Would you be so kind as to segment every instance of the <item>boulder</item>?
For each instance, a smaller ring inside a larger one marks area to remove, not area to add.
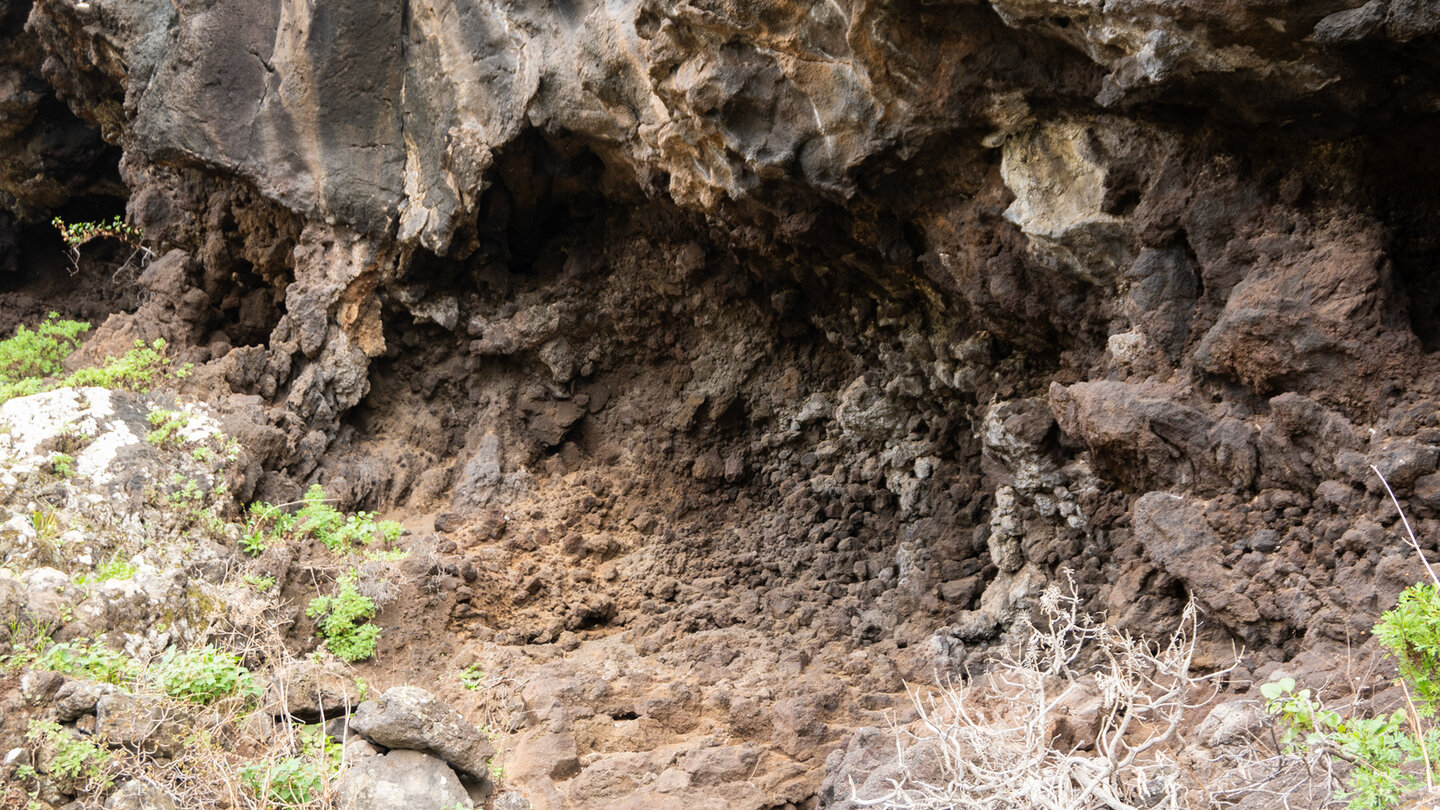
[[[126,783],[107,799],[104,806],[107,810],[176,810],[177,806],[174,800],[160,787],[142,779],[135,779]]]
[[[310,722],[344,715],[359,704],[359,693],[352,678],[314,661],[304,660],[289,665],[275,672],[264,693],[263,706],[268,713],[275,716],[287,715],[306,722]]]
[[[488,760],[496,754],[494,748],[481,732],[453,708],[426,690],[411,686],[389,688],[380,698],[361,703],[350,721],[349,728],[374,744],[391,749],[406,749],[434,754],[461,772],[483,781],[488,779]]]
[[[458,807],[470,810],[473,804],[454,771],[441,759],[412,750],[397,750],[384,755],[363,758],[356,762],[343,773],[339,786],[338,806],[343,810],[454,810]]]
[[[187,721],[175,708],[160,699],[150,696],[139,696],[116,691],[99,697],[96,703],[96,735],[110,746],[145,752],[164,757],[174,757],[183,747]]]
[[[95,713],[98,701],[104,696],[117,691],[114,685],[84,680],[67,680],[54,694],[53,702],[57,717],[62,722],[72,722],[82,716]]]

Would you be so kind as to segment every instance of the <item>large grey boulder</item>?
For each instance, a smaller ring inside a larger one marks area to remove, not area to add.
[[[361,759],[345,771],[340,780],[338,805],[343,810],[454,810],[458,807],[469,810],[473,804],[455,773],[445,762],[435,757],[412,750],[396,750],[388,754]]]
[[[351,718],[349,728],[374,744],[390,749],[406,749],[431,753],[441,758],[461,772],[483,781],[488,780],[488,760],[496,754],[494,748],[481,732],[453,708],[426,690],[411,686],[389,688],[380,698],[362,703]]]

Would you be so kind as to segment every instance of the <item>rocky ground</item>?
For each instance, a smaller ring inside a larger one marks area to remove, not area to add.
[[[1427,552],[1440,546],[1440,394],[1435,357],[1440,198],[1440,13],[1420,0],[1309,3],[1004,1],[936,3],[352,3],[330,11],[248,1],[206,8],[151,0],[17,0],[0,6],[0,331],[56,313],[93,322],[67,372],[163,339],[170,370],[145,393],[61,390],[4,404],[1,555],[12,656],[43,630],[56,644],[97,637],[147,667],[168,649],[232,648],[266,685],[313,655],[371,700],[416,686],[490,734],[503,775],[356,730],[372,750],[413,751],[466,774],[475,799],[543,807],[839,807],[894,763],[889,723],[916,720],[907,687],[985,676],[997,654],[1027,637],[1046,587],[1073,580],[1084,609],[1133,634],[1168,638],[1192,599],[1200,609],[1194,672],[1225,671],[1221,716],[1197,709],[1172,747],[1190,762],[1238,764],[1215,747],[1262,731],[1252,687],[1280,674],[1389,706],[1369,630],[1423,570],[1375,469],[1391,484]],[[313,538],[287,537],[247,554],[252,503],[297,504],[313,483],[342,511],[371,510],[406,527],[387,560],[345,556]],[[317,636],[309,600],[335,592],[351,567],[377,603],[375,656],[342,667]],[[94,731],[51,679],[25,694],[15,658],[0,746],[22,750],[32,718]],[[69,255],[48,220],[90,220],[123,212],[146,248],[100,239]],[[184,406],[217,437],[153,446],[149,413]],[[106,792],[69,784],[34,800],[103,802]],[[226,720],[205,725],[217,739],[280,740]],[[108,440],[77,447],[59,429],[89,419]],[[238,764],[285,752],[217,742]],[[1194,802],[1277,801],[1260,789]]]

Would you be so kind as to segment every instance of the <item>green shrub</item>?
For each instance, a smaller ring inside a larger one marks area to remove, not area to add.
[[[335,655],[343,660],[353,662],[371,658],[375,653],[382,629],[367,622],[376,615],[377,609],[373,600],[358,591],[358,573],[353,568],[338,580],[335,596],[318,596],[307,605],[306,615],[317,621],[317,631],[326,641],[326,647]]]
[[[152,668],[148,674],[165,694],[183,700],[204,705],[233,695],[258,696],[258,687],[251,673],[241,664],[238,655],[207,646],[186,651],[168,650]]]
[[[1398,599],[1397,606],[1382,616],[1374,631],[1376,638],[1397,663],[1400,677],[1409,687],[1417,700],[1417,713],[1422,717],[1433,718],[1440,703],[1440,586],[1421,582],[1405,590]]]
[[[322,797],[327,780],[337,775],[342,761],[342,747],[329,738],[320,726],[309,726],[300,730],[301,756],[267,760],[245,766],[240,772],[240,780],[243,787],[255,797],[282,807],[298,807],[312,803]]]
[[[460,673],[459,680],[461,685],[468,690],[473,691],[480,689],[484,682],[486,676],[479,664],[473,664]]]
[[[75,475],[74,465],[75,458],[71,454],[57,452],[52,454],[49,461],[52,473],[60,478],[70,478]]]
[[[137,340],[134,347],[119,357],[107,357],[100,366],[79,369],[64,380],[63,385],[73,387],[95,386],[105,388],[130,390],[143,394],[167,376],[182,378],[189,375],[189,365],[171,372],[171,360],[163,354],[167,344],[163,339],[157,339],[148,344]]]
[[[1383,810],[1396,806],[1402,797],[1425,784],[1414,771],[1431,769],[1440,749],[1440,729],[1432,725],[1440,695],[1440,587],[1422,582],[1403,591],[1395,608],[1384,614],[1372,632],[1385,651],[1398,664],[1399,680],[1408,697],[1413,695],[1414,717],[1405,708],[1370,718],[1344,716],[1323,706],[1307,689],[1297,689],[1293,678],[1285,678],[1260,686],[1269,712],[1282,720],[1281,746],[1291,751],[1305,750],[1331,753],[1353,764],[1335,798],[1346,800],[1349,810]]]
[[[126,243],[134,247],[139,247],[144,239],[141,230],[125,222],[118,214],[109,219],[91,222],[87,221],[68,223],[59,217],[52,218],[52,223],[60,232],[63,239],[73,251],[93,240],[104,238],[112,238]]]
[[[153,407],[147,415],[147,422],[152,426],[152,430],[147,434],[146,439],[148,443],[157,447],[163,447],[168,446],[179,447],[185,442],[180,432],[190,423],[191,416],[186,412]]]
[[[136,663],[124,653],[110,648],[98,640],[77,639],[73,641],[49,645],[38,651],[32,665],[37,668],[67,674],[84,676],[92,679],[114,684],[121,684],[133,680],[137,671]]]
[[[0,343],[0,403],[12,398],[38,393],[44,389],[42,379],[59,375],[63,370],[63,361],[79,346],[79,336],[91,328],[88,323],[59,319],[58,313],[51,312],[33,331],[23,326],[18,327],[14,336]]]
[[[258,593],[266,593],[274,587],[276,582],[275,578],[271,576],[264,576],[246,575],[242,578],[244,583],[253,589]]]
[[[78,738],[67,731],[54,720],[37,719],[30,722],[27,729],[26,739],[34,743],[50,746],[54,753],[54,758],[50,766],[50,774],[62,778],[83,780],[103,790],[108,787],[110,781],[102,772],[112,757],[110,753],[89,740]]]
[[[261,553],[272,541],[302,540],[313,537],[338,554],[346,554],[373,543],[378,539],[382,544],[390,544],[399,538],[403,530],[400,524],[393,521],[376,521],[374,513],[361,511],[348,515],[331,506],[323,488],[317,484],[310,487],[298,504],[301,508],[292,515],[284,510],[292,504],[275,505],[259,502],[251,505],[242,547],[251,556]]]

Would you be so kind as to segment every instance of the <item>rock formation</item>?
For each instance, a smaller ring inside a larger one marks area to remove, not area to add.
[[[430,590],[381,614],[414,630],[380,657],[395,684],[432,675],[442,646],[520,684],[495,701],[511,783],[536,807],[816,807],[831,763],[865,761],[855,743],[905,701],[904,682],[975,670],[1021,629],[1040,587],[1070,568],[1088,606],[1136,633],[1165,632],[1192,596],[1204,609],[1207,665],[1244,643],[1246,678],[1357,643],[1420,570],[1372,464],[1388,478],[1427,549],[1440,549],[1440,230],[1440,6],[1426,0],[1330,0],[1306,3],[1044,0],[493,2],[0,0],[0,274],[0,328],[50,309],[111,313],[74,362],[161,337],[194,369],[179,393],[212,402],[241,447],[234,496],[284,503],[317,480],[348,506],[401,513],[440,550]],[[158,258],[131,275],[99,246],[64,301],[47,220],[123,209]]]

